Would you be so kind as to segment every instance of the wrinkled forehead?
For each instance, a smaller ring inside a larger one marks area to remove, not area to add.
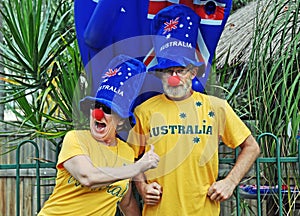
[[[159,72],[170,71],[174,70],[172,71],[181,70],[185,69],[185,67],[181,66],[174,66],[173,67],[163,68],[165,69],[160,69],[156,70]]]
[[[181,69],[185,69],[185,67],[181,66],[173,66],[175,67],[170,67],[163,70],[172,70]]]

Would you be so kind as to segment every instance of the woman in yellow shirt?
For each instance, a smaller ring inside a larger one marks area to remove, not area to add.
[[[40,216],[67,215],[116,215],[117,204],[125,215],[140,215],[140,211],[131,190],[130,179],[140,173],[148,170],[157,167],[159,159],[153,148],[144,155],[141,159],[134,163],[134,153],[129,145],[116,136],[118,126],[124,124],[124,119],[134,117],[130,110],[133,101],[139,91],[142,82],[144,78],[145,66],[140,61],[124,56],[118,56],[110,63],[108,71],[104,74],[103,79],[95,97],[87,97],[82,100],[80,106],[82,111],[90,117],[90,130],[74,130],[67,133],[64,139],[61,151],[58,159],[56,185],[53,192],[42,208],[38,215]],[[137,83],[132,90],[128,90],[132,84],[131,82]]]

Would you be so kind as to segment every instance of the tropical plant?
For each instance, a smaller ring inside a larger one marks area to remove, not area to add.
[[[259,2],[258,17],[256,21],[256,27],[252,52],[246,82],[249,87],[248,96],[249,102],[249,108],[252,114],[251,118],[255,119],[255,126],[258,133],[265,132],[270,132],[279,137],[281,146],[281,155],[287,157],[299,154],[297,146],[297,137],[300,121],[300,91],[299,87],[300,79],[300,2],[287,0],[273,1],[265,1]],[[284,178],[285,184],[299,184],[297,177],[300,171],[293,163],[290,167],[286,166],[284,170],[285,173]],[[274,156],[276,152],[276,147],[274,141],[273,143],[264,144],[268,147],[263,149],[265,155]],[[271,171],[267,179],[274,179],[274,172]]]
[[[300,89],[299,89],[300,77],[300,2],[287,0],[265,0],[257,2],[255,25],[252,44],[251,54],[246,64],[242,64],[238,63],[234,65],[225,64],[225,66],[215,72],[218,84],[217,87],[223,90],[222,94],[224,98],[228,99],[242,118],[246,120],[250,120],[253,131],[256,135],[266,132],[270,132],[279,138],[281,149],[281,157],[296,156],[299,154],[297,146],[298,144],[300,117]],[[283,184],[288,185],[299,185],[299,170],[296,164],[285,165],[283,171]],[[265,184],[274,185],[276,178],[276,166],[273,164],[264,165],[265,176]],[[271,157],[274,157],[276,153],[276,143],[266,139],[262,146],[263,155]],[[295,204],[289,192],[289,209],[292,209]],[[286,214],[293,215],[292,211],[286,212]]]
[[[55,2],[48,0],[23,0],[21,8],[19,0],[3,0],[2,5],[1,14],[3,18],[3,25],[1,29],[3,36],[3,42],[0,46],[0,63],[4,69],[0,73],[2,84],[1,89],[4,93],[6,97],[0,99],[0,103],[5,104],[6,108],[12,111],[15,116],[15,120],[3,122],[11,127],[9,127],[6,135],[22,134],[22,139],[33,139],[39,137],[43,137],[57,145],[66,132],[74,127],[74,118],[80,122],[80,114],[72,104],[78,102],[81,93],[77,90],[79,77],[82,71],[82,67],[76,42],[73,21],[73,5],[72,1],[62,0],[59,2]],[[19,138],[9,140],[11,144],[15,143]],[[11,148],[16,145],[10,145]]]

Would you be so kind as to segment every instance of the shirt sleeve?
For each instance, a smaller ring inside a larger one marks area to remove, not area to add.
[[[127,141],[127,143],[131,146],[134,151],[135,158],[138,158],[144,153],[145,149],[146,142],[144,129],[143,125],[147,126],[147,124],[142,122],[146,120],[142,118],[144,117],[142,116],[146,116],[141,113],[140,113],[138,108],[136,108],[135,115],[136,123],[132,129],[130,130],[129,135]]]
[[[85,150],[82,145],[81,146],[77,135],[77,131],[75,130],[72,131],[69,131],[65,136],[63,142],[61,150],[58,157],[57,168],[59,169],[63,169],[63,163],[67,160],[77,155],[79,155],[86,154]]]
[[[224,122],[223,127],[222,129],[221,127],[221,135],[220,133],[223,142],[228,146],[232,148],[236,148],[238,146],[250,135],[251,135],[251,131],[249,129],[245,124],[237,115],[233,110],[231,106],[226,102],[225,104],[225,108],[223,112],[224,117],[222,118]]]

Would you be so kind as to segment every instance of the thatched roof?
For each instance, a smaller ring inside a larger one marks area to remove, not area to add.
[[[229,17],[222,34],[216,50],[216,58],[218,59],[217,63],[217,67],[222,67],[225,63],[227,53],[230,48],[230,53],[228,61],[230,65],[236,62],[247,62],[251,51],[251,45],[253,34],[254,24],[254,20],[256,15],[256,11],[257,1],[255,1],[243,7],[238,10],[229,16]]]
[[[259,22],[260,26],[259,31],[261,31],[260,37],[258,39],[256,33],[256,39],[260,41],[257,43],[256,52],[267,51],[269,56],[273,56],[274,52],[280,55],[286,51],[291,52],[296,49],[294,46],[298,41],[297,36],[300,30],[300,14],[298,13],[299,7],[296,2],[292,2],[291,5],[285,4],[290,1],[288,0],[283,1],[279,4],[275,6],[273,0],[255,0],[244,7],[238,10],[234,13],[230,15],[220,39],[216,51],[217,67],[222,67],[225,63],[227,55],[230,49],[230,56],[229,54],[228,64],[231,65],[237,62],[246,63],[248,62],[252,47],[254,33],[256,22]],[[274,24],[278,24],[278,27],[274,28]],[[265,47],[269,47],[266,51]]]

